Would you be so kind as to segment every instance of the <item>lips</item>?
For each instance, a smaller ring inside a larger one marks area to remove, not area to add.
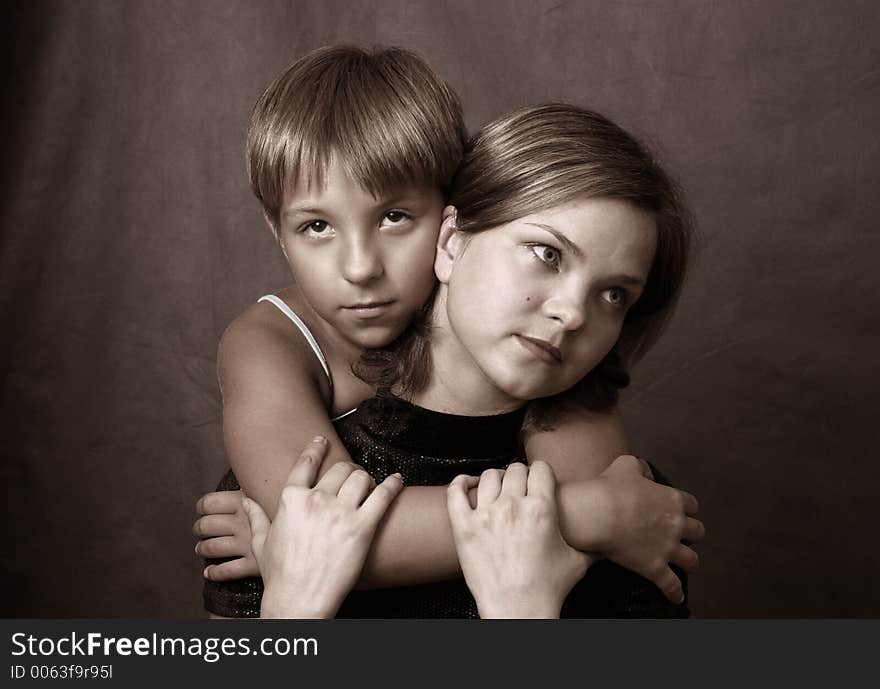
[[[539,359],[549,364],[558,364],[562,362],[562,356],[560,350],[555,346],[544,340],[523,335],[516,335],[515,337],[522,347]]]
[[[394,302],[394,300],[389,300],[381,301],[378,300],[374,301],[365,301],[342,307],[344,310],[353,314],[360,319],[371,319],[380,317],[386,313]]]

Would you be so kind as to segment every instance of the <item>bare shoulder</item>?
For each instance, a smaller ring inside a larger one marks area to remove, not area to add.
[[[283,388],[285,380],[317,386],[321,391],[322,397],[330,395],[329,385],[320,362],[300,331],[275,305],[267,302],[259,302],[250,306],[228,326],[221,338],[218,350],[218,375],[224,395],[241,385],[261,385],[267,378],[271,378],[274,389]]]
[[[582,409],[565,414],[549,431],[530,431],[525,434],[524,440],[527,455],[530,461],[541,459],[551,464],[559,481],[584,480],[594,478],[607,468],[616,457],[627,452],[628,445],[622,415],[617,407],[608,412],[595,412]]]

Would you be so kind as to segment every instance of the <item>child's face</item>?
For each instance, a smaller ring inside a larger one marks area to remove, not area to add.
[[[434,285],[433,261],[443,205],[440,191],[404,189],[388,197],[375,198],[349,177],[335,162],[328,168],[324,187],[302,182],[286,196],[280,219],[279,240],[301,292],[320,317],[347,341],[361,348],[382,347],[399,335],[429,296]]]
[[[502,404],[553,395],[572,387],[601,361],[618,339],[628,306],[640,296],[652,265],[656,246],[656,225],[651,215],[619,199],[583,199],[536,213],[474,235],[453,234],[448,275],[442,270],[443,252],[438,255],[438,275],[446,285],[447,318],[460,350],[451,357],[458,361],[457,376],[471,376],[472,384],[494,387]]]

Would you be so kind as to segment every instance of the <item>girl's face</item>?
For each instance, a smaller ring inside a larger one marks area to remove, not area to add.
[[[628,308],[639,298],[652,265],[656,247],[656,225],[651,215],[624,201],[604,197],[570,202],[476,234],[458,233],[449,217],[444,221],[435,268],[441,283],[441,303],[445,301],[445,316],[438,314],[438,325],[449,332],[437,338],[433,356],[439,380],[454,374],[456,391],[462,396],[499,410],[516,406],[527,400],[558,394],[574,385],[599,363],[617,341]]]
[[[440,191],[403,190],[391,196],[374,198],[335,163],[328,167],[324,186],[302,182],[286,195],[279,226],[278,238],[302,294],[320,318],[348,342],[362,348],[384,346],[399,335],[428,298],[435,284],[432,268],[443,205]]]

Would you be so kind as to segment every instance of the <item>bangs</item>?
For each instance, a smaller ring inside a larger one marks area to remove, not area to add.
[[[465,138],[460,107],[454,94],[434,76],[422,62],[407,52],[392,50],[376,55],[354,53],[315,66],[306,74],[286,74],[258,103],[252,119],[249,146],[251,184],[257,196],[276,220],[285,192],[303,183],[324,186],[330,164],[336,163],[360,186],[374,196],[389,195],[402,188],[438,188],[445,194],[462,156]]]

